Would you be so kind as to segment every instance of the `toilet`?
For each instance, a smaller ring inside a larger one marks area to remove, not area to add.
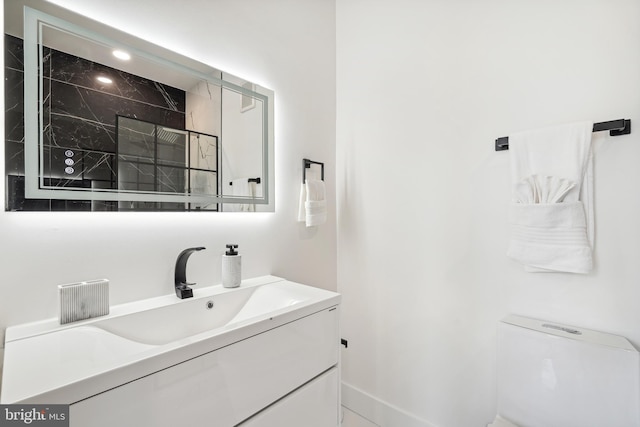
[[[498,323],[497,359],[498,411],[494,421],[486,427],[640,427],[640,353],[625,337],[513,315],[509,315]]]

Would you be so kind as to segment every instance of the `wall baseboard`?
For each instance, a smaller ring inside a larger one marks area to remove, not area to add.
[[[437,427],[437,426],[384,401],[377,398],[347,383],[342,382],[341,387],[341,393],[342,405],[361,416],[382,427],[395,427],[399,426],[406,427]]]

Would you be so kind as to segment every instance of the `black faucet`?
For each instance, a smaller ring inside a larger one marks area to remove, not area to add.
[[[186,279],[186,266],[188,258],[193,252],[202,250],[206,247],[195,247],[183,250],[179,255],[176,262],[175,271],[175,291],[177,296],[181,299],[193,297],[193,292],[189,285],[195,285],[195,283],[188,283]]]

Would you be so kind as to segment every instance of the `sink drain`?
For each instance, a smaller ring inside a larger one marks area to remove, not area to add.
[[[214,302],[210,300],[206,304],[207,309],[212,309],[214,305]]]

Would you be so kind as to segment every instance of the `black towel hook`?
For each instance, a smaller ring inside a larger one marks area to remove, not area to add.
[[[305,158],[304,160],[303,158],[303,170],[302,183],[304,184],[306,181],[306,169],[311,167],[312,164],[316,164],[321,166],[321,180],[324,181],[324,163],[320,162],[313,161]]]

